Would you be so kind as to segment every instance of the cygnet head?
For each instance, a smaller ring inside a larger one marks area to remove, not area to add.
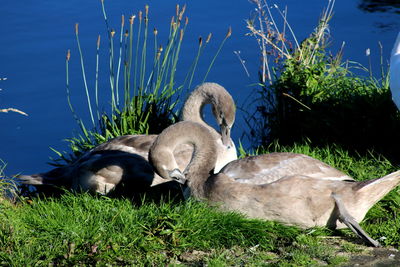
[[[170,135],[175,133],[169,131],[167,127],[163,132],[165,134],[159,138],[161,134],[155,140],[149,151],[149,161],[152,165],[158,175],[165,179],[171,178],[183,184],[186,180],[184,176],[181,172],[173,154],[175,147],[173,142],[170,143],[169,140],[175,140],[176,138]]]
[[[157,173],[164,178],[171,178],[181,183],[185,183],[187,178],[190,183],[200,183],[204,182],[200,179],[206,179],[213,171],[217,159],[216,146],[214,139],[209,130],[202,125],[198,123],[190,121],[183,121],[174,124],[168,127],[159,134],[150,149],[149,156],[149,160]],[[194,148],[193,154],[190,162],[183,173],[179,169],[173,153],[177,146],[183,144],[191,144]],[[201,177],[196,179],[196,181],[190,181],[190,177]]]
[[[181,184],[185,184],[186,180],[184,174],[180,171],[177,163],[173,155],[174,149],[169,148],[162,144],[158,146],[156,153],[154,149],[150,149],[149,160],[158,175],[165,179],[169,178],[175,180]]]
[[[205,105],[210,104],[212,105],[212,111],[220,129],[222,138],[222,142],[226,147],[234,146],[230,139],[230,132],[235,120],[235,114],[236,108],[233,99],[224,87],[216,83],[206,82],[196,87],[185,102],[182,112],[182,120],[189,120],[204,123],[204,119],[202,117],[202,112]],[[216,131],[210,127],[212,131]]]
[[[230,137],[231,129],[234,123],[235,119],[236,107],[234,101],[232,97],[223,87],[216,83],[205,83],[201,86],[211,87],[214,90],[219,92],[212,100],[212,111],[220,128],[222,140],[222,142],[225,146],[229,147],[233,145]]]

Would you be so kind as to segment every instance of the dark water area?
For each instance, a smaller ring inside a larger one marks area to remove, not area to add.
[[[0,12],[0,78],[7,77],[6,81],[0,81],[0,108],[16,107],[30,115],[26,117],[16,113],[0,113],[0,158],[8,164],[6,170],[7,174],[40,172],[49,169],[49,156],[58,157],[49,147],[62,151],[68,151],[68,143],[62,140],[79,134],[79,130],[68,107],[65,86],[65,57],[67,49],[71,49],[70,75],[71,100],[79,116],[89,123],[87,107],[74,31],[74,24],[79,21],[80,39],[85,58],[89,86],[93,88],[94,81],[95,47],[98,33],[102,36],[102,54],[107,51],[106,34],[100,1],[52,1],[48,0],[36,1],[18,1],[4,0]],[[226,1],[204,1],[187,1],[187,15],[189,19],[178,67],[178,83],[183,80],[197,50],[198,37],[213,33],[212,40],[200,61],[194,85],[202,81],[211,59],[230,25],[233,31],[231,38],[227,41],[207,79],[221,84],[229,90],[240,108],[253,91],[259,65],[259,53],[255,40],[247,35],[245,21],[254,11],[254,6],[248,0]],[[397,1],[375,1],[344,0],[336,2],[334,16],[330,24],[332,40],[331,50],[335,54],[345,41],[344,57],[361,63],[365,65],[369,64],[365,52],[368,47],[371,51],[371,64],[375,75],[379,76],[381,54],[378,42],[383,44],[383,59],[386,65],[389,59],[391,49],[400,27],[400,8]],[[105,1],[110,24],[118,30],[122,13],[127,17],[143,9],[145,3],[150,5],[150,29],[157,27],[159,34],[159,43],[165,43],[171,17],[175,12],[175,4],[184,5],[184,1]],[[299,1],[293,0],[269,1],[269,3],[288,8],[288,19],[298,39],[302,40],[311,33],[328,1],[316,0]],[[244,112],[239,109],[233,136],[236,144],[246,131]],[[101,103],[104,107],[109,100],[108,76],[100,80],[101,94]],[[251,77],[247,76],[234,51],[239,51]],[[104,53],[102,74],[107,75],[107,56]],[[247,101],[244,110],[251,110],[253,101]],[[247,147],[251,145],[247,139],[241,138],[242,143]]]

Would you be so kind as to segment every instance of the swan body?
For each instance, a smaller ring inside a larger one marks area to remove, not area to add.
[[[157,137],[150,150],[150,159],[157,173],[162,177],[170,178],[187,184],[192,196],[199,199],[204,199],[212,203],[217,203],[224,209],[238,211],[243,213],[250,217],[278,221],[285,224],[298,226],[304,228],[319,226],[325,226],[333,228],[343,228],[348,227],[367,242],[375,246],[379,246],[378,242],[369,237],[358,224],[363,219],[370,208],[391,190],[400,183],[400,170],[381,178],[367,181],[357,181],[330,166],[315,159],[300,154],[288,153],[274,153],[248,157],[230,162],[218,173],[213,174],[213,167],[216,161],[215,153],[216,149],[213,140],[208,131],[201,125],[187,121],[178,123],[167,128]],[[190,143],[195,147],[192,159],[184,172],[180,173],[172,154],[174,147],[182,143]],[[258,179],[259,183],[250,183],[250,179]]]
[[[249,184],[259,184],[271,183],[280,179],[285,176],[301,174],[309,177],[327,180],[350,181],[354,181],[353,178],[321,161],[303,154],[282,152],[278,153],[272,153],[256,156],[250,156],[236,161],[232,161],[232,164],[228,164],[219,172],[224,173],[237,182]]]
[[[83,154],[81,157],[71,164],[53,169],[47,172],[30,175],[19,175],[18,180],[23,184],[38,186],[42,185],[68,188],[74,191],[82,190],[83,191],[96,192],[102,194],[107,194],[112,191],[116,193],[126,193],[130,187],[132,191],[142,191],[146,188],[150,187],[155,177],[154,172],[148,162],[147,157],[149,148],[157,135],[128,135],[115,138],[105,143],[101,144],[89,151]]]
[[[151,185],[154,177],[154,172],[152,168],[148,163],[147,159],[139,155],[116,150],[105,150],[101,151],[92,151],[88,152],[72,164],[56,168],[44,173],[29,175],[19,175],[18,180],[23,184],[27,184],[37,186],[51,186],[67,188],[76,191],[81,190],[91,192],[96,192],[102,194],[107,194],[112,191],[118,194],[132,194],[143,191]]]
[[[119,192],[142,191],[147,188],[166,182],[161,177],[154,173],[152,166],[148,163],[148,152],[157,135],[125,135],[110,140],[98,146],[87,152],[72,164],[54,169],[47,172],[31,175],[18,175],[20,183],[39,186],[46,185],[70,188],[75,191],[80,190],[107,194],[113,191]],[[196,88],[185,102],[182,114],[182,120],[194,120],[204,124],[219,144],[218,160],[222,166],[236,158],[236,149],[230,137],[230,130],[235,120],[235,106],[232,98],[223,87],[215,83],[204,83]],[[193,152],[193,146],[183,144],[174,150],[174,157],[181,170],[187,166]],[[211,104],[214,113],[224,135],[220,134],[205,123],[200,114],[205,104]]]
[[[399,110],[400,110],[400,33],[399,33],[396,39],[394,46],[392,50],[390,61],[390,67],[389,71],[390,75],[390,87],[392,95],[392,99],[393,101],[396,105]]]

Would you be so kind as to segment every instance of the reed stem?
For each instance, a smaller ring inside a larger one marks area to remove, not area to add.
[[[93,115],[91,104],[90,96],[88,87],[86,79],[86,74],[84,64],[84,60],[83,55],[80,44],[79,37],[78,23],[76,23],[75,26],[75,32],[78,48],[80,56],[80,60],[82,73],[87,100],[89,111],[92,123],[94,127],[96,126]]]
[[[98,96],[98,89],[99,71],[99,58],[100,42],[101,38],[100,35],[98,35],[96,51],[96,66],[95,83],[95,98],[97,113],[97,120],[100,121],[100,116]]]
[[[117,105],[119,108],[119,82],[120,72],[122,57],[123,40],[124,26],[124,22],[125,20],[124,15],[122,15],[121,22],[120,38],[119,55],[117,68],[116,83],[116,91]]]
[[[231,35],[232,34],[232,30],[230,26],[228,30],[228,31],[225,37],[221,43],[219,47],[210,64],[202,82],[204,83],[205,82],[210,71],[215,61],[226,41]]]
[[[143,94],[140,92],[142,92],[140,88],[137,88],[137,81],[138,61],[139,49],[141,32],[142,24],[142,11],[139,11],[138,16],[139,21],[137,38],[136,47],[135,57],[134,76],[134,95],[139,95]]]
[[[144,83],[146,71],[146,66],[147,48],[148,28],[148,7],[146,4],[145,8],[144,25],[144,37],[142,47],[141,61],[140,74],[140,86],[145,93],[146,93],[147,89],[147,87],[145,87]]]

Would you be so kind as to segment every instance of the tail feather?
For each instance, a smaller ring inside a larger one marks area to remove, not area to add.
[[[368,201],[374,204],[384,197],[387,194],[397,186],[400,184],[400,171],[397,171],[380,178],[361,182],[358,182],[356,188],[354,188],[357,192],[357,194],[361,195],[370,200]]]
[[[380,178],[360,182],[359,181],[357,190],[362,191],[367,191],[371,190],[376,187],[385,188],[389,189],[388,191],[392,190],[395,187],[400,184],[400,170],[395,172],[394,172]]]
[[[69,176],[69,169],[65,167],[58,167],[60,168],[56,168],[44,173],[35,174],[31,175],[18,175],[17,178],[21,184],[34,185],[52,185],[59,186],[64,184],[68,179],[64,179]]]

